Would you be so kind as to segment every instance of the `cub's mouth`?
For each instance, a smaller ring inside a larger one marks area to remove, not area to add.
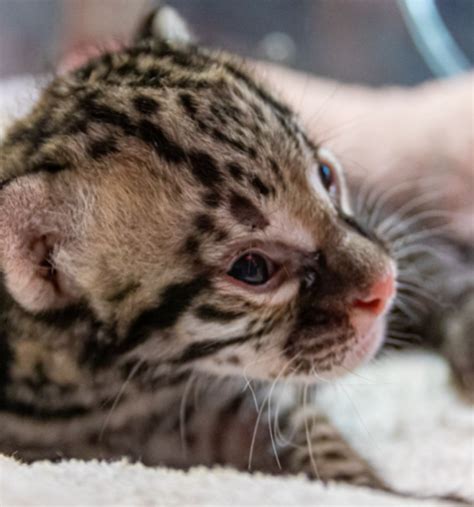
[[[368,290],[343,303],[335,301],[325,306],[303,303],[296,323],[285,344],[285,354],[289,359],[294,358],[294,371],[299,375],[314,377],[326,380],[346,374],[372,358],[382,345],[385,336],[386,318],[395,296],[395,270],[391,265],[389,270],[375,281]]]

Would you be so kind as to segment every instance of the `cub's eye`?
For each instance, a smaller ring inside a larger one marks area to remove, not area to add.
[[[319,166],[319,173],[321,181],[323,185],[328,192],[334,192],[336,182],[335,181],[334,171],[330,165],[322,161]]]
[[[256,253],[248,252],[237,259],[233,264],[227,274],[235,279],[250,285],[263,285],[271,278],[275,270],[274,264],[269,260],[261,255]]]

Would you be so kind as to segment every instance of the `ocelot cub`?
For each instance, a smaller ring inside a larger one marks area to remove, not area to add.
[[[31,113],[10,128],[0,148],[0,451],[25,460],[75,458],[121,458],[177,467],[218,463],[274,473],[306,472],[311,477],[387,489],[367,462],[355,453],[309,399],[307,386],[345,374],[375,355],[383,343],[402,271],[412,265],[425,281],[435,268],[432,288],[456,307],[431,303],[419,321],[406,323],[413,333],[433,339],[467,375],[472,375],[472,363],[465,352],[472,323],[472,258],[453,247],[447,261],[429,262],[415,249],[401,258],[399,245],[352,211],[343,171],[332,154],[308,136],[291,110],[263,87],[237,57],[185,43],[145,36],[130,46],[104,54],[56,78],[46,87]],[[451,273],[462,273],[463,284],[455,284]],[[269,399],[279,407],[271,412]]]

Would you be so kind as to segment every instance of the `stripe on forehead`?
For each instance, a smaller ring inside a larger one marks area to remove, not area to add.
[[[255,96],[266,104],[269,108],[273,110],[281,126],[292,140],[299,146],[300,142],[297,134],[303,134],[299,126],[294,120],[294,116],[293,111],[277,100],[263,88],[256,83],[250,76],[229,62],[225,62],[224,65],[225,69],[238,81],[246,86],[248,90],[252,92]]]
[[[233,191],[230,197],[230,212],[236,221],[244,225],[254,228],[263,229],[269,225],[269,221],[256,205],[246,197]]]

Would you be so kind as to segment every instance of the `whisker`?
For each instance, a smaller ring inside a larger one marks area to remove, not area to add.
[[[390,187],[384,191],[380,191],[379,185],[374,185],[372,192],[367,198],[366,203],[366,211],[369,216],[369,221],[368,226],[371,227],[377,222],[380,211],[386,207],[388,202],[399,194],[407,190],[412,189],[417,180],[422,182],[424,178],[414,178],[399,182],[395,185]]]
[[[262,417],[264,408],[268,401],[269,394],[268,392],[258,412],[251,441],[249,452],[248,466],[248,470],[251,471],[253,456],[256,440],[258,430],[261,418]],[[297,354],[292,358],[285,364],[280,372],[276,378],[274,382],[276,382],[283,374],[286,370],[291,364],[293,362],[298,358],[300,354]]]
[[[390,345],[397,347],[398,349],[399,347],[404,348],[413,348],[417,345],[409,341],[388,337],[385,342],[385,345],[391,346]]]
[[[420,227],[423,222],[429,219],[448,219],[453,215],[447,212],[439,211],[428,210],[419,213],[413,216],[408,219],[402,220],[400,219],[399,223],[395,225],[391,228],[385,231],[377,230],[377,233],[381,235],[390,241],[396,238],[400,233],[404,233],[409,232],[411,227],[418,225]],[[442,224],[445,225],[450,225],[448,224]]]
[[[431,303],[438,304],[439,302],[436,297],[434,293],[428,291],[416,284],[411,284],[397,280],[397,288],[400,292],[405,294],[407,293],[411,293],[419,297],[423,298]]]
[[[443,254],[438,250],[432,246],[420,243],[416,243],[405,246],[401,246],[394,253],[394,255],[397,260],[401,260],[412,255],[421,254],[428,255],[433,258],[443,259]]]
[[[343,384],[336,384],[336,388],[340,388],[347,398],[355,413],[357,418],[361,424],[367,436],[376,449],[380,448],[379,447],[371,432],[369,430],[361,415],[361,414],[353,400]]]
[[[412,340],[413,341],[418,342],[418,343],[422,341],[420,336],[419,334],[402,331],[401,331],[394,329],[390,329],[388,336],[390,338],[398,338],[403,339],[406,341]]]
[[[109,411],[108,412],[101,429],[99,433],[99,442],[101,442],[103,438],[106,429],[110,421],[114,411],[115,410],[127,387],[133,378],[145,362],[145,358],[141,358],[131,370],[125,380],[122,384],[115,398]]]
[[[320,477],[316,461],[314,455],[312,444],[310,436],[310,432],[308,422],[308,417],[306,416],[307,408],[307,396],[309,383],[306,382],[303,393],[303,408],[305,416],[304,421],[306,438],[311,465],[311,466],[316,477],[320,480]]]
[[[398,239],[392,243],[392,248],[396,251],[402,246],[407,246],[412,244],[416,241],[429,238],[434,237],[440,233],[445,232],[450,230],[450,228],[447,224],[446,225],[433,227],[427,229],[423,229],[422,231],[410,234],[407,235]]]
[[[431,201],[434,197],[443,195],[441,192],[433,192],[421,195],[416,198],[410,200],[405,203],[397,209],[393,210],[389,216],[380,222],[377,226],[377,232],[384,233],[387,227],[389,228],[392,222],[398,223],[399,221],[404,219],[407,214],[415,210],[420,206],[422,206]]]
[[[179,412],[179,425],[180,433],[181,449],[183,454],[183,458],[186,459],[187,455],[186,429],[186,404],[189,393],[195,384],[195,375],[191,375],[187,382],[184,389],[181,400]]]
[[[405,292],[399,292],[397,296],[400,300],[402,300],[413,307],[413,308],[418,310],[421,312],[426,312],[428,309],[428,302],[422,300],[418,297],[407,293]]]
[[[394,308],[397,308],[403,314],[413,322],[419,322],[420,320],[419,316],[415,313],[413,313],[409,306],[406,305],[405,302],[398,298],[394,301]]]
[[[268,405],[267,418],[268,426],[270,437],[273,453],[278,467],[281,471],[282,468],[278,454],[277,448],[274,437],[272,424],[271,413],[271,403],[272,399],[273,391],[277,382],[278,382],[279,377],[278,375],[272,384],[268,397]]]

